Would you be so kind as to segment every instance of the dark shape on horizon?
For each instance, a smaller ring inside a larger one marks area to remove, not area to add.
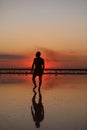
[[[32,102],[31,111],[32,114],[33,120],[35,123],[36,128],[39,128],[40,126],[40,122],[44,120],[44,107],[42,103],[42,96],[40,91],[40,87],[38,90],[39,96],[38,103],[35,101],[36,97],[37,94],[35,90],[33,90],[34,94],[32,98]]]
[[[36,57],[37,58],[34,58],[31,71],[33,74],[32,79],[34,86],[33,90],[34,89],[37,87],[35,79],[36,79],[36,76],[39,76],[39,88],[41,86],[42,82],[42,77],[44,70],[44,59],[40,57],[41,53],[38,51],[37,50]]]
[[[70,75],[87,75],[87,68],[46,68],[45,67],[44,72],[43,74],[48,75],[67,75],[65,74]],[[10,68],[2,67],[0,69],[0,75],[7,74],[12,74],[10,75],[15,74],[21,75],[20,74],[26,75],[31,74],[32,74],[31,69],[32,68],[18,68],[14,67],[16,68],[8,67]]]

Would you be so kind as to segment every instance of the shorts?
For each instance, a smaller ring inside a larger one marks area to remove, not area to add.
[[[33,74],[35,74],[37,76],[42,76],[43,72],[42,68],[41,70],[37,70],[35,69]]]

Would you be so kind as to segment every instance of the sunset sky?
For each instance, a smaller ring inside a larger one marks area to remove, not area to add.
[[[43,53],[43,57],[50,62],[55,61],[55,63],[50,66],[57,67],[65,67],[72,64],[72,67],[87,67],[87,0],[0,0],[0,66],[2,66],[7,63],[9,67],[9,63],[15,65],[15,61],[23,62],[24,64],[23,59],[24,61],[25,59],[27,67],[29,65],[28,61],[29,57],[31,60],[34,56],[34,55],[37,50],[41,50]]]

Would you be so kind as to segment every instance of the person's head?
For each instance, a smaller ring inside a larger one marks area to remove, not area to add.
[[[37,58],[40,57],[41,54],[39,50],[38,52],[37,50],[36,55]]]
[[[40,122],[38,121],[36,121],[35,124],[38,129],[40,126]]]

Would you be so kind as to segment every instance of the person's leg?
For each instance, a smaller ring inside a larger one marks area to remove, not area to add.
[[[39,94],[39,103],[42,103],[42,98],[40,88],[40,86],[38,90]]]
[[[35,110],[36,100],[35,102],[36,97],[36,93],[37,94],[35,90],[33,90],[34,94],[32,98],[32,104]]]
[[[32,79],[34,85],[34,89],[33,87],[34,90],[37,86],[36,85],[36,80],[35,82],[36,75],[34,73]]]
[[[42,76],[39,76],[39,88],[41,86],[42,82]]]

